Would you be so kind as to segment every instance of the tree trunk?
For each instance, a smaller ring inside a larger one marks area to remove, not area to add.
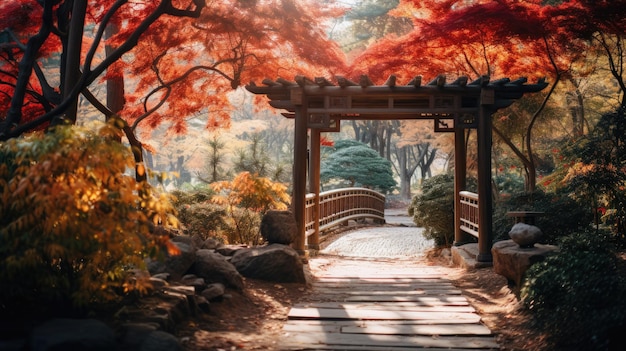
[[[118,114],[124,107],[125,103],[124,77],[122,74],[118,74],[107,80],[106,94],[107,98],[107,106],[114,114]],[[118,33],[118,27],[114,24],[110,22],[105,31],[105,36],[107,40]],[[116,48],[113,47],[107,44],[105,47],[105,53],[108,57]]]
[[[67,38],[67,53],[65,58],[64,67],[65,77],[62,77],[63,83],[62,96],[64,100],[71,97],[71,93],[80,80],[81,74],[80,70],[84,25],[87,8],[87,0],[74,0],[71,11],[68,15],[70,19]],[[65,123],[76,124],[78,105],[78,97],[77,95],[62,115],[54,117],[50,124],[54,125]]]

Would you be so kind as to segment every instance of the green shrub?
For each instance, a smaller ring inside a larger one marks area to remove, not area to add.
[[[425,179],[422,185],[421,194],[414,196],[408,209],[409,215],[413,216],[413,220],[416,225],[424,228],[423,234],[426,238],[434,240],[437,247],[451,246],[454,240],[454,175],[444,174]],[[474,180],[468,180],[468,184],[475,184]]]
[[[537,218],[535,225],[541,229],[544,235],[542,239],[543,243],[555,244],[562,237],[574,232],[589,228],[593,219],[593,214],[589,212],[588,208],[579,205],[575,200],[571,198],[565,193],[545,193],[539,190],[532,194],[524,193],[517,193],[510,196],[502,198],[495,204],[494,209],[493,225],[494,229],[494,241],[510,239],[508,234],[513,224],[513,219],[505,214],[509,211],[536,211],[545,212],[545,214]]]
[[[527,278],[521,292],[521,297],[525,307],[532,313],[534,323],[540,329],[546,331],[555,347],[570,350],[609,350],[610,335],[626,327],[626,282],[617,267],[618,260],[606,233],[591,231],[585,231],[564,237],[560,242],[560,252],[531,267],[526,274]]]
[[[113,124],[103,127],[96,133],[75,127],[57,127],[53,132],[14,139],[0,144],[0,274],[0,310],[27,306],[44,309],[62,306],[81,306],[118,300],[124,294],[134,290],[145,291],[149,282],[137,280],[132,275],[133,269],[143,267],[145,257],[157,255],[161,246],[167,244],[166,238],[150,234],[150,228],[157,224],[175,224],[174,211],[166,194],[156,194],[146,182],[138,183],[126,172],[136,166],[130,150],[117,141],[121,136]]]
[[[511,194],[518,193],[524,190],[524,178],[517,173],[509,172],[502,172],[494,177],[494,182],[498,192],[501,194]]]

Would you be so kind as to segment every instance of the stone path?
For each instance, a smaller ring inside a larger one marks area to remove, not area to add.
[[[280,350],[357,350],[361,351],[400,350],[498,350],[499,347],[489,329],[482,324],[480,317],[459,290],[454,287],[446,277],[446,270],[440,267],[428,265],[424,259],[406,254],[405,250],[394,247],[413,240],[405,238],[391,241],[382,234],[378,240],[369,232],[365,235],[359,231],[342,236],[343,243],[335,245],[336,253],[342,250],[338,246],[346,245],[349,256],[321,255],[311,259],[309,263],[314,279],[311,293],[308,302],[292,306],[280,343]],[[369,241],[367,248],[380,247],[380,251],[372,253],[366,258],[354,256],[353,245],[357,237]],[[399,238],[415,232],[417,228],[394,228]]]

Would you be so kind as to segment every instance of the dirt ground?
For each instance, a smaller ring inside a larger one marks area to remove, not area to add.
[[[178,334],[187,350],[213,350],[217,351],[246,350],[276,350],[276,343],[281,336],[281,330],[286,320],[290,308],[294,303],[306,301],[309,290],[309,286],[298,284],[279,284],[247,279],[245,292],[241,294],[233,293],[231,298],[212,304],[212,313],[192,320],[180,328]],[[490,267],[469,272],[449,265],[447,260],[433,254],[426,259],[430,264],[443,266],[449,268],[449,275],[455,285],[461,289],[482,318],[485,324],[493,331],[502,350],[510,351],[514,350],[525,351],[546,350],[545,336],[530,327],[528,317],[519,306],[516,296],[506,287],[506,279],[494,273]]]

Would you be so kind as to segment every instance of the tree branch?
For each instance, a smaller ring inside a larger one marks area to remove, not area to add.
[[[92,70],[89,69],[96,51],[96,43],[100,42],[106,24],[117,10],[124,4],[127,0],[118,0],[105,16],[102,27],[98,31],[96,38],[86,57],[84,65],[84,71],[76,85],[62,102],[50,111],[28,123],[18,125],[21,118],[21,109],[24,98],[24,92],[19,96],[15,92],[13,97],[16,102],[12,104],[6,119],[0,125],[0,140],[6,140],[20,135],[25,132],[33,129],[65,111],[81,92],[92,83],[111,65],[136,46],[139,39],[162,14],[181,14],[193,17],[198,17],[205,4],[203,0],[192,0],[197,7],[193,10],[176,10],[171,3],[172,0],[163,0],[154,12],[144,19],[122,45],[121,45]],[[44,10],[44,21],[39,34],[32,37],[29,41],[28,49],[22,60],[28,67],[20,68],[20,76],[25,75],[25,84],[27,84],[35,57],[37,52],[49,34],[52,21],[52,1],[44,1],[44,4],[50,8]]]
[[[0,140],[5,140],[13,127],[18,125],[22,117],[22,108],[27,88],[37,56],[38,51],[51,33],[53,8],[54,1],[49,0],[44,1],[43,20],[38,33],[28,40],[22,59],[19,64],[19,69],[18,76],[10,107],[7,113],[5,120],[0,123]]]

